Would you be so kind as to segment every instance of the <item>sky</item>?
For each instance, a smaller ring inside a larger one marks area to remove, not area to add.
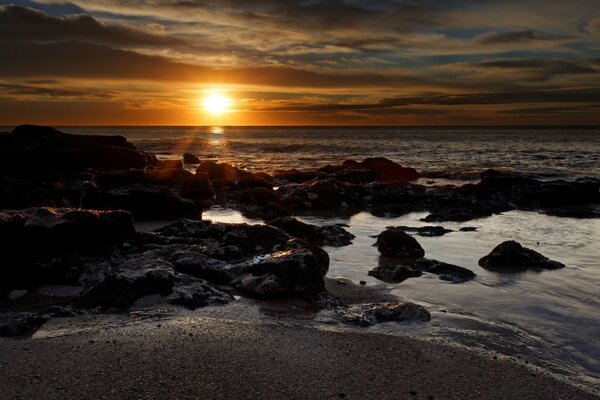
[[[600,125],[600,0],[470,0],[387,0],[369,1],[347,0],[98,0],[71,1],[25,0],[0,3],[0,125],[31,123],[55,125]],[[206,98],[217,94],[230,100],[227,112],[216,114],[205,111]]]

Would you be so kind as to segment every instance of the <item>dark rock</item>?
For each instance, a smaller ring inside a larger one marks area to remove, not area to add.
[[[300,210],[320,210],[340,208],[353,208],[357,207],[363,203],[364,195],[362,187],[355,185],[338,181],[334,179],[326,179],[324,180],[317,180],[308,182],[304,184],[291,186],[290,190],[284,187],[280,187],[279,191],[285,193],[282,204],[293,211]]]
[[[283,181],[295,183],[302,183],[310,181],[322,176],[324,174],[314,171],[300,171],[296,169],[291,169],[287,170],[278,170],[274,172],[273,178],[278,181]]]
[[[229,284],[234,277],[229,270],[231,266],[225,262],[211,258],[192,246],[187,247],[187,248],[171,252],[166,258],[170,261],[178,272],[198,278],[204,279],[212,283],[220,285]]]
[[[505,241],[494,248],[491,253],[479,260],[479,265],[485,268],[501,270],[513,268],[520,269],[532,268],[533,269],[556,269],[565,267],[565,265],[559,262],[551,260],[538,253],[533,250],[524,247],[516,241]]]
[[[78,300],[78,305],[87,308],[94,308],[99,307],[103,309],[114,308],[121,309],[129,307],[142,297],[157,293],[165,296],[171,293],[175,278],[173,266],[163,259],[151,257],[148,253],[131,257],[117,266],[115,270],[102,274],[96,281],[92,281],[87,289]]]
[[[434,226],[414,227],[402,226],[398,226],[394,228],[396,228],[406,232],[415,232],[417,235],[427,237],[433,237],[442,236],[449,232],[453,232],[453,230],[445,228],[441,226]]]
[[[383,182],[406,181],[410,181],[417,180],[421,175],[413,168],[404,167],[388,159],[381,157],[375,157],[373,158],[367,158],[361,162],[357,162],[352,160],[345,161],[342,166],[346,169],[354,169],[373,170],[378,172],[378,181]]]
[[[387,228],[386,230],[378,235],[376,245],[379,251],[383,256],[394,257],[418,258],[424,256],[425,252],[416,239],[406,233],[402,230],[397,228]]]
[[[182,160],[159,160],[156,166],[159,169],[179,169],[179,170],[183,169],[183,164]]]
[[[218,304],[225,304],[235,299],[230,295],[215,288],[203,280],[184,275],[178,275],[175,280],[171,293],[168,297],[171,304],[180,305],[193,310],[202,307]]]
[[[355,236],[346,231],[345,229],[337,225],[318,226],[305,223],[298,220],[292,217],[281,217],[267,223],[281,229],[291,236],[319,245],[328,245],[338,247],[351,244]]]
[[[211,223],[210,221],[195,220],[189,219],[180,219],[157,230],[160,233],[165,236],[187,237],[198,238],[208,237],[209,232],[209,227]]]
[[[48,319],[35,313],[25,312],[7,312],[5,313],[0,313],[0,337],[15,336],[21,336],[31,334],[41,326],[41,325]]]
[[[242,177],[250,174],[249,172],[245,171],[226,163],[219,163],[212,161],[204,161],[197,167],[196,172],[202,172],[206,173],[211,181],[216,180],[221,180],[236,181]]]
[[[274,190],[263,187],[255,187],[244,190],[241,194],[236,197],[237,201],[246,204],[266,205],[266,204],[279,201],[279,195]]]
[[[225,246],[234,246],[238,248],[245,254],[249,256],[271,253],[278,246],[282,246],[290,239],[288,235],[278,228],[266,225],[230,224],[213,223],[209,227],[209,231],[210,237],[216,240],[221,244]]]
[[[421,276],[425,272],[438,275],[441,280],[449,281],[455,283],[461,283],[472,280],[476,275],[472,271],[462,267],[430,259],[422,258],[415,260],[407,260],[404,264],[396,265],[381,265],[368,272],[368,274],[384,281],[391,282],[401,282],[409,278]]]
[[[418,277],[422,276],[422,271],[417,270],[407,266],[399,265],[387,266],[389,265],[383,265],[379,266],[368,272],[368,275],[372,276],[383,281],[388,282],[398,283],[403,281],[409,278]]]
[[[201,212],[191,200],[183,199],[176,193],[172,190],[163,186],[153,185],[133,185],[124,187],[117,188],[97,193],[84,199],[84,208],[107,210],[125,210],[131,212],[136,220],[166,220],[180,218],[191,218],[199,216]]]
[[[300,295],[310,297],[325,292],[322,269],[316,256],[309,250],[300,249],[277,252],[260,257],[235,267],[241,272],[234,282],[237,287],[258,295],[268,296],[289,295]]]
[[[194,174],[186,170],[174,168],[164,168],[162,169],[156,169],[148,171],[146,175],[146,181],[150,183],[163,184],[168,184],[181,183],[194,178]]]
[[[216,196],[215,190],[207,174],[203,172],[197,172],[188,179],[184,181],[180,189],[180,196],[185,199],[191,199],[200,209],[209,207],[214,203]]]
[[[459,231],[464,232],[470,232],[477,231],[477,228],[475,227],[463,227],[459,229]]]
[[[549,209],[544,210],[542,213],[551,216],[571,218],[586,219],[600,218],[600,208],[595,207],[577,206],[571,206],[573,207],[568,207]]]
[[[377,323],[394,321],[397,322],[425,322],[431,319],[430,313],[422,306],[406,301],[401,302],[358,305],[336,310],[337,317],[343,323],[362,326],[369,326]]]
[[[271,177],[267,174],[255,174],[249,173],[242,176],[237,180],[237,184],[243,189],[252,188],[265,188],[272,191],[273,186],[273,182]]]
[[[289,250],[300,249],[304,249],[308,250],[314,254],[317,259],[318,263],[320,267],[321,275],[325,276],[327,272],[329,267],[330,259],[328,253],[320,247],[318,246],[297,238],[289,239],[281,249]],[[281,250],[278,246],[275,250]]]
[[[198,164],[202,161],[196,156],[188,153],[184,153],[183,156],[183,162],[187,164]]]
[[[379,171],[368,169],[363,169],[354,168],[350,169],[342,169],[337,171],[333,174],[333,178],[342,182],[345,182],[359,184],[363,184],[377,181],[380,175]]]
[[[49,171],[61,171],[71,173],[80,172],[87,168],[92,168],[98,170],[121,170],[131,168],[143,169],[158,162],[154,156],[138,150],[122,136],[102,136],[65,134],[55,129],[47,127],[30,125],[22,125],[17,127],[9,135],[0,135],[0,170],[17,174],[27,174],[33,171],[36,175],[41,171],[48,175]]]

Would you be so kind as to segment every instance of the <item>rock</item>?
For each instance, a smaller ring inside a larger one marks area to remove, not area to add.
[[[233,283],[238,287],[252,293],[264,296],[297,295],[312,297],[325,292],[322,269],[316,256],[309,250],[302,249],[277,252],[260,257],[235,267],[241,273]]]
[[[333,178],[342,182],[345,182],[357,184],[364,184],[377,181],[380,175],[379,171],[368,169],[350,168],[352,169],[342,169],[337,171],[333,173]]]
[[[208,208],[213,204],[216,198],[216,192],[207,174],[203,172],[197,172],[188,179],[184,181],[180,189],[180,196],[185,199],[191,199],[196,204],[199,209]]]
[[[187,164],[198,164],[202,161],[196,156],[188,153],[184,153],[183,156],[183,162]]]
[[[210,237],[218,241],[221,245],[228,246],[234,246],[242,251],[242,253],[250,257],[256,255],[267,254],[273,252],[276,246],[283,246],[291,238],[287,234],[278,228],[266,225],[234,224],[228,224],[214,223],[209,226],[209,233]]]
[[[279,196],[274,190],[263,187],[254,187],[245,190],[239,195],[235,198],[240,202],[246,204],[266,205],[266,204],[279,201]]]
[[[432,226],[414,227],[402,226],[398,226],[394,228],[396,228],[406,232],[415,232],[417,235],[427,237],[433,237],[442,236],[449,232],[453,232],[453,230],[445,228],[441,226]]]
[[[230,271],[231,265],[219,260],[210,257],[202,253],[201,250],[193,246],[188,246],[187,248],[171,252],[166,258],[173,264],[175,270],[181,273],[206,280],[214,284],[222,285],[229,284],[234,277]]]
[[[201,212],[191,200],[182,198],[172,190],[163,186],[155,185],[132,185],[124,187],[116,188],[105,191],[99,192],[84,199],[84,208],[106,210],[115,209],[125,210],[131,212],[136,220],[167,220],[181,218],[189,218],[198,217]]]
[[[501,270],[500,271],[512,268],[521,269],[558,269],[566,266],[562,263],[548,259],[539,253],[524,247],[519,243],[515,241],[505,241],[494,248],[491,253],[479,260],[479,265],[485,268]]]
[[[183,169],[183,164],[182,160],[159,160],[156,166],[159,169],[172,169],[179,170]]]
[[[201,238],[209,236],[209,227],[212,221],[207,221],[187,219],[180,219],[157,230],[161,235],[168,236],[184,237]]]
[[[94,308],[99,307],[103,309],[114,308],[121,309],[129,307],[135,303],[141,297],[157,293],[165,296],[171,293],[175,278],[173,266],[164,260],[147,254],[142,254],[129,257],[112,271],[107,272],[88,284],[88,288],[79,298],[77,304],[85,308]]]
[[[381,265],[368,272],[368,274],[384,281],[391,282],[401,282],[409,278],[421,276],[423,272],[439,275],[439,279],[456,283],[462,283],[474,279],[476,275],[471,270],[458,266],[430,259],[420,258],[419,259],[409,262],[404,265]]]
[[[411,258],[416,258],[423,257],[425,253],[423,249],[417,241],[417,240],[400,229],[391,227],[378,235],[376,245],[380,253],[384,256],[390,257]]]
[[[422,271],[416,270],[410,267],[402,265],[393,265],[391,266],[385,265],[383,266],[379,266],[375,268],[368,272],[368,276],[369,275],[386,282],[400,283],[409,278],[418,277],[422,276]]]
[[[310,181],[322,176],[324,175],[315,171],[300,171],[296,169],[291,169],[287,170],[279,170],[275,171],[273,177],[276,181],[280,181],[296,183],[302,183]]]
[[[278,191],[285,193],[281,203],[293,211],[298,210],[320,210],[340,208],[355,208],[363,203],[364,195],[362,187],[355,185],[338,181],[333,179],[311,181],[300,185],[294,185],[289,188],[284,187],[280,187]]]
[[[381,182],[408,181],[417,180],[421,175],[413,168],[402,167],[401,165],[382,157],[365,158],[362,162],[358,162],[351,160],[345,161],[342,166],[345,169],[354,169],[373,170],[378,172],[377,180]]]
[[[6,312],[4,313],[0,313],[0,337],[15,336],[21,336],[31,334],[41,326],[41,325],[48,319],[35,313],[25,312]]]
[[[345,229],[337,225],[318,226],[305,223],[298,220],[292,217],[281,217],[269,222],[268,225],[274,226],[283,230],[289,235],[317,245],[328,245],[338,247],[351,244],[355,236],[346,231]]]
[[[235,299],[230,295],[215,288],[203,280],[184,275],[178,275],[175,279],[172,292],[168,297],[170,304],[180,305],[193,310],[198,308],[216,304],[225,304]]]
[[[463,227],[459,229],[459,231],[464,232],[470,232],[477,231],[478,228],[474,227]]]
[[[172,184],[181,183],[194,178],[194,174],[186,170],[174,168],[164,168],[151,170],[147,172],[145,181],[154,184],[164,184],[168,185]]]
[[[543,210],[542,213],[551,216],[573,218],[583,219],[587,219],[600,218],[600,208],[596,207],[582,206],[573,206],[569,207],[557,208]]]
[[[16,174],[43,173],[47,175],[50,171],[61,171],[65,173],[78,173],[88,168],[104,171],[109,170],[121,170],[131,168],[143,169],[158,162],[153,155],[138,150],[122,136],[73,135],[64,133],[49,127],[30,125],[20,125],[7,135],[0,135],[0,170]]]
[[[423,307],[414,303],[406,301],[400,301],[402,302],[369,304],[348,307],[336,310],[337,317],[343,323],[362,326],[368,326],[383,322],[388,322],[392,321],[399,322],[425,322],[431,319],[430,313]]]
[[[249,172],[245,171],[226,163],[219,163],[212,161],[202,161],[196,170],[196,173],[201,172],[206,173],[211,181],[216,180],[221,180],[236,181],[242,177],[250,174]]]
[[[314,254],[317,259],[320,269],[321,275],[325,276],[327,272],[329,267],[330,259],[328,253],[320,247],[318,246],[297,238],[289,239],[281,249],[286,250],[300,249],[304,249],[308,250]],[[275,250],[280,250],[278,245]]]

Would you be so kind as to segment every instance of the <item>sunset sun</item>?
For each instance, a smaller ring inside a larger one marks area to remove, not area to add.
[[[213,92],[204,97],[202,103],[205,111],[211,114],[221,114],[230,111],[232,100],[221,92]]]

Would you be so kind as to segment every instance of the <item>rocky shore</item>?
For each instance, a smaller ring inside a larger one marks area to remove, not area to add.
[[[0,232],[4,245],[0,284],[0,336],[29,336],[50,319],[123,312],[141,301],[151,301],[157,308],[164,305],[192,309],[235,302],[239,296],[257,299],[301,299],[315,309],[327,311],[337,324],[363,326],[392,321],[426,323],[432,317],[426,308],[409,300],[349,301],[327,289],[325,278],[329,267],[329,256],[322,246],[351,246],[354,236],[341,225],[316,226],[301,221],[295,217],[323,212],[348,214],[367,211],[376,216],[394,217],[417,211],[429,212],[423,220],[437,224],[424,227],[389,227],[374,240],[383,261],[368,274],[386,282],[400,282],[429,273],[450,284],[460,284],[477,278],[474,271],[428,258],[418,241],[418,236],[439,236],[453,232],[438,224],[448,221],[469,221],[512,210],[532,210],[560,217],[599,218],[600,181],[590,178],[544,181],[513,173],[491,170],[483,172],[478,183],[455,186],[425,186],[414,183],[422,174],[384,158],[369,158],[305,171],[289,170],[269,174],[252,172],[190,154],[182,155],[182,160],[159,161],[154,155],[140,150],[119,136],[82,136],[66,134],[47,127],[24,125],[0,136]],[[516,269],[557,269],[565,266],[508,239],[478,262],[484,268],[501,272]],[[259,225],[218,223],[202,220],[202,211],[213,204],[238,210],[244,215],[264,221]],[[162,228],[151,232],[137,231],[133,221],[158,221],[167,221]],[[60,288],[65,294],[49,298],[40,295],[41,288]]]

